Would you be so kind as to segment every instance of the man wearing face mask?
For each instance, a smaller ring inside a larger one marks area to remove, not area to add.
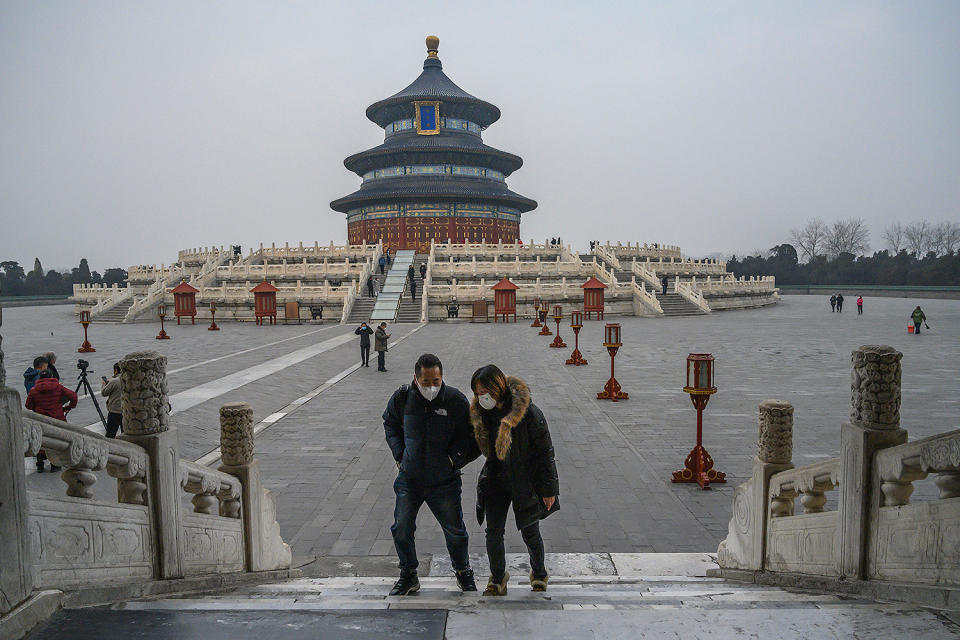
[[[478,457],[480,452],[472,433],[467,399],[459,390],[444,383],[442,364],[435,354],[423,354],[416,363],[414,384],[401,386],[392,396],[383,415],[386,438],[399,471],[394,487],[396,496],[394,524],[391,528],[399,560],[400,577],[389,595],[408,595],[419,591],[418,566],[414,535],[418,512],[425,501],[440,524],[458,583],[462,591],[476,591],[474,576],[469,564],[467,531],[464,523],[461,502],[461,468]]]

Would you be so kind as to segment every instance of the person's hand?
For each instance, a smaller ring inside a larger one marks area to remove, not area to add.
[[[542,500],[545,506],[546,506],[548,510],[552,508],[556,500],[556,496],[552,496],[550,497],[543,497]]]

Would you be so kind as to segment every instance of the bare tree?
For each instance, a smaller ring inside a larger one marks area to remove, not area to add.
[[[844,253],[856,255],[862,255],[869,247],[869,230],[862,218],[853,218],[846,220],[836,221],[827,231],[825,243],[828,255],[835,258]]]
[[[790,238],[792,243],[803,258],[804,262],[808,262],[818,256],[824,254],[824,245],[829,228],[820,217],[809,220],[803,227],[790,230]]]
[[[887,243],[892,254],[895,255],[899,254],[900,250],[904,248],[905,242],[905,230],[902,223],[896,222],[886,228],[883,233],[883,238]]]
[[[930,233],[930,244],[929,249],[933,251],[938,255],[946,255],[955,251],[960,243],[960,224],[949,222],[942,222],[932,226]]]
[[[931,228],[928,222],[925,220],[919,222],[909,223],[904,229],[907,250],[918,258],[922,258],[931,248],[931,243],[932,237]]]

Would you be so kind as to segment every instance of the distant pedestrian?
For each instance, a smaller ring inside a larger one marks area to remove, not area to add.
[[[391,336],[386,331],[387,323],[382,321],[375,332],[375,343],[374,347],[378,354],[378,371],[384,372],[388,371],[385,367],[385,355],[388,350],[388,341]]]
[[[386,248],[386,259],[387,265],[392,265],[392,256],[390,248]]]
[[[923,325],[929,329],[929,325],[926,325],[926,317],[919,304],[912,313],[911,318],[914,324],[915,329],[914,333],[919,336],[921,325]]]
[[[830,300],[831,310],[832,312],[836,312],[837,298],[835,294],[831,296]]]
[[[844,299],[842,294],[837,294],[836,304],[838,313],[842,313],[842,308]]]
[[[362,358],[361,366],[369,367],[370,347],[370,335],[374,334],[374,331],[364,322],[355,330],[355,334],[360,336],[361,360]]]
[[[417,285],[415,280],[411,279],[409,283],[409,287],[411,298],[412,300],[416,300]]]
[[[486,547],[491,573],[484,596],[506,596],[509,575],[506,571],[504,540],[505,526],[511,505],[517,527],[528,550],[531,570],[529,577],[532,591],[546,592],[548,579],[543,541],[538,522],[560,508],[557,500],[559,484],[554,451],[547,423],[540,409],[532,403],[529,386],[519,378],[506,376],[496,365],[486,365],[472,375],[471,386],[474,396],[470,409],[470,416],[476,441],[486,461],[478,479],[477,517],[481,525],[486,516]]]
[[[863,313],[863,297],[859,295],[856,301],[858,313],[858,315],[862,315]]]
[[[408,268],[407,274],[407,278],[409,281],[413,282],[415,278],[415,271],[413,265],[411,264]]]
[[[42,356],[39,356],[34,359],[32,367],[28,367],[23,374],[25,391],[28,394],[36,382],[40,377],[41,372],[47,369],[48,365],[46,358]]]
[[[370,298],[374,297],[374,281],[372,273],[368,278],[366,282],[367,293]]]
[[[378,267],[380,275],[385,273],[385,269],[386,259],[384,256],[381,256],[378,261]]]
[[[122,404],[121,400],[122,394],[119,363],[113,364],[113,377],[109,380],[104,376],[101,377],[102,384],[101,395],[106,398],[106,407],[108,411],[106,429],[106,438],[115,438],[118,431],[122,432]]]
[[[663,275],[662,280],[662,294],[665,295],[667,294],[668,284],[668,277]]]
[[[48,369],[51,373],[51,377],[58,381],[62,380],[61,379],[59,373],[55,365],[57,359],[56,355],[52,352],[48,352],[41,355],[48,361]]]
[[[33,386],[27,397],[25,405],[27,409],[57,420],[66,421],[66,413],[77,406],[78,400],[77,394],[64,386],[57,380],[53,378],[49,368],[42,371],[39,379]],[[45,451],[40,449],[36,457],[37,472],[41,474],[44,470]],[[51,472],[60,469],[51,463]],[[68,406],[64,406],[65,402],[69,402]]]
[[[419,270],[421,280],[425,279],[427,271],[427,267],[426,263],[421,263]]]

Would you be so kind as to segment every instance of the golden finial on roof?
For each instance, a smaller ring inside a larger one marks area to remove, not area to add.
[[[439,37],[430,35],[426,39],[426,44],[429,58],[438,58]]]

